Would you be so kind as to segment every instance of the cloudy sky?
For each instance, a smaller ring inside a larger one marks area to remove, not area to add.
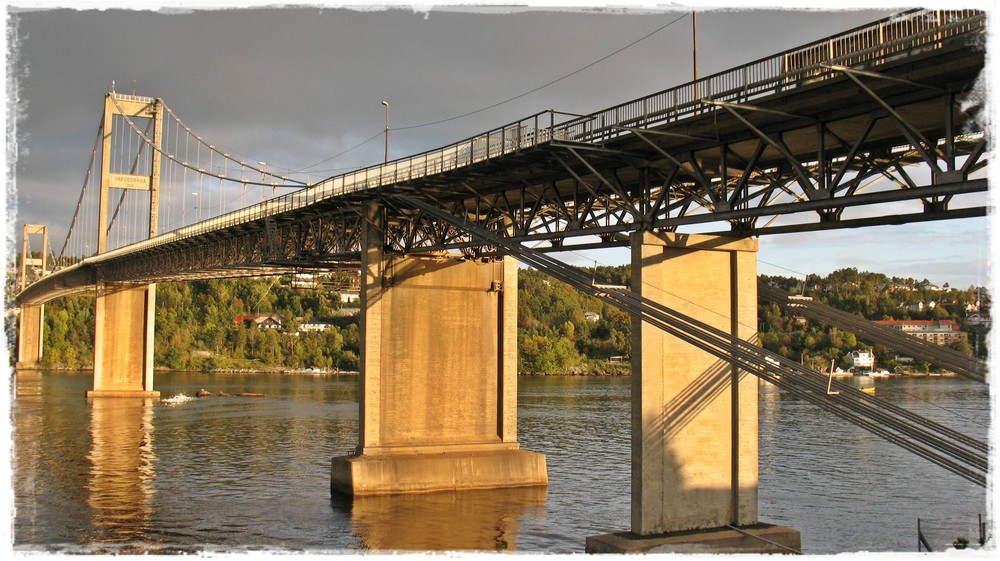
[[[100,9],[51,9],[59,3],[27,1],[8,4],[8,175],[8,243],[19,239],[21,223],[49,224],[57,252],[83,183],[106,92],[114,81],[116,91],[160,98],[196,132],[224,150],[279,167],[327,176],[382,161],[385,100],[390,101],[390,158],[401,157],[454,142],[548,108],[583,114],[690,81],[692,74],[692,2],[665,8],[639,2],[616,3],[553,2],[522,8],[368,6],[359,10],[329,6],[235,9],[211,0],[115,9],[120,3],[78,2],[74,5]],[[986,218],[761,238],[761,273],[796,276],[848,267],[963,286],[989,284],[989,223]],[[707,75],[884,17],[895,10],[859,10],[858,4],[828,2],[809,10],[789,10],[790,2],[733,2],[698,7],[698,74]],[[567,259],[617,265],[628,259],[625,251],[603,251]]]

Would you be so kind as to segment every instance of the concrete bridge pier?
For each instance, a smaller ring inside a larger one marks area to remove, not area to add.
[[[94,377],[93,390],[87,392],[87,397],[159,397],[159,392],[153,390],[153,345],[155,302],[155,284],[143,285],[120,283],[98,282],[95,306]]]
[[[38,367],[43,354],[44,305],[21,305],[18,314],[18,340],[17,360],[14,369],[33,369]]]
[[[516,351],[517,265],[511,258],[471,260],[448,254],[392,255],[384,252],[384,214],[382,208],[371,204],[366,210],[362,260],[361,374],[359,404],[359,444],[352,454],[332,458],[331,490],[356,496],[548,485],[544,455],[520,450],[516,435],[517,400]]]
[[[784,553],[800,549],[798,531],[758,521],[758,427],[757,378],[657,328],[634,319],[632,339],[632,467],[631,532],[587,537],[587,552]],[[632,239],[632,291],[746,340],[754,340],[757,333],[756,239],[637,232]]]
[[[44,317],[44,304],[23,304],[18,311],[18,344],[17,359],[15,365],[15,369],[33,369],[38,367],[43,355]],[[43,225],[24,224],[22,231],[22,244],[20,258],[21,263],[17,281],[17,287],[18,291],[24,290],[27,284],[29,267],[35,270],[42,276],[47,275],[48,238],[47,227]],[[30,240],[32,235],[41,235],[42,238],[38,257],[34,257],[31,248]]]

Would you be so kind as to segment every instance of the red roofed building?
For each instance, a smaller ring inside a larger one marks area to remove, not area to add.
[[[952,320],[877,320],[873,323],[882,325],[939,345],[946,345],[956,340],[968,341],[968,334],[960,330],[956,322]]]

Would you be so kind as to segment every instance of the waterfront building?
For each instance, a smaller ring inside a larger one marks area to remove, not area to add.
[[[849,353],[845,356],[845,360],[855,372],[873,370],[875,359],[873,352],[869,350],[857,350]]]
[[[898,330],[910,335],[938,345],[946,345],[957,340],[968,342],[968,333],[960,330],[956,322],[952,320],[876,320],[874,323]]]
[[[260,329],[280,329],[282,325],[281,317],[272,315],[238,315],[234,317],[234,323],[247,327],[256,327]]]
[[[982,326],[991,329],[992,321],[990,314],[986,313],[969,313],[966,317],[967,323],[972,326]]]

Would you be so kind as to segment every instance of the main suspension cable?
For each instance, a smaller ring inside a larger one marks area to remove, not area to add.
[[[144,135],[130,118],[123,111],[113,95],[111,98],[116,107],[123,115],[125,121],[132,130],[136,134],[147,144],[162,155],[177,164],[202,174],[230,181],[236,183],[277,187],[297,187],[308,186],[306,182],[293,179],[268,172],[264,169],[252,168],[264,175],[280,179],[284,182],[296,183],[298,186],[286,185],[278,185],[273,182],[261,182],[231,179],[204,169],[198,168],[178,159],[173,155],[156,146],[151,139]],[[207,147],[210,151],[225,155],[213,146],[205,142],[201,137],[195,136],[198,142]],[[189,134],[194,135],[192,130],[181,124]],[[164,103],[164,108],[170,110]],[[176,115],[171,114],[176,120]]]

